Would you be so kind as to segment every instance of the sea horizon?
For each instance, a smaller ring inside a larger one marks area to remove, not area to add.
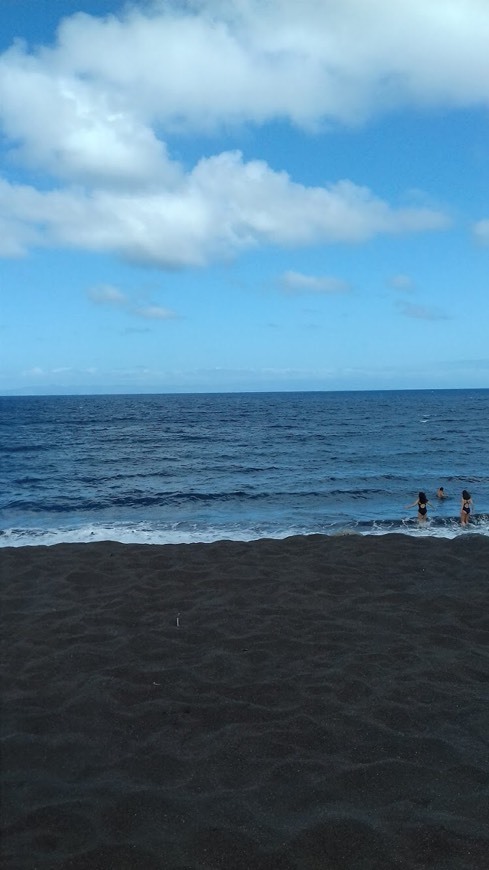
[[[222,388],[210,389],[161,389],[151,388],[147,390],[110,387],[104,387],[94,390],[83,387],[78,390],[70,388],[64,390],[58,389],[52,392],[34,391],[30,388],[0,392],[0,398],[52,398],[59,397],[122,396],[197,395],[274,394],[291,393],[295,394],[308,393],[379,393],[392,392],[396,393],[423,392],[469,392],[476,391],[480,392],[489,391],[489,387],[474,386],[470,387],[403,387],[325,388],[312,387],[308,388],[246,388],[226,389]]]

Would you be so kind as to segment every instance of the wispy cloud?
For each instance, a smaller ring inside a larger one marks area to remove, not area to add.
[[[131,327],[126,327],[123,331],[123,335],[130,335],[147,334],[151,332],[151,329],[148,327],[135,327],[129,326]]]
[[[127,306],[128,302],[128,297],[123,292],[113,285],[102,284],[88,289],[87,294],[90,299],[97,304],[113,306]]]
[[[149,305],[132,309],[132,313],[139,317],[151,320],[164,320],[171,319],[176,317],[175,312],[156,305]]]
[[[409,303],[404,301],[402,302],[398,302],[398,306],[402,314],[407,317],[418,320],[433,321],[448,320],[449,318],[447,314],[438,309],[427,306]]]
[[[39,366],[34,366],[21,373],[22,377],[28,378],[41,379],[51,378],[53,376],[58,377],[73,374],[77,375],[81,374],[85,375],[88,374],[93,375],[97,374],[97,368],[93,367],[77,368],[70,366],[57,366],[44,368]]]
[[[164,307],[154,304],[140,304],[133,301],[130,295],[121,291],[121,290],[113,285],[102,284],[88,289],[87,294],[91,301],[98,305],[105,305],[123,309],[128,314],[133,316],[150,320],[168,320],[176,317],[176,313]]]
[[[479,244],[485,245],[489,245],[489,219],[481,220],[474,224],[473,229],[473,233],[476,240]]]
[[[279,282],[282,289],[285,293],[293,295],[302,294],[339,294],[348,292],[352,289],[348,282],[331,276],[322,276],[308,275],[293,271],[287,271],[280,277]]]
[[[414,283],[412,279],[408,275],[400,273],[391,277],[389,281],[390,286],[395,289],[399,291],[408,293],[412,291],[414,287]]]

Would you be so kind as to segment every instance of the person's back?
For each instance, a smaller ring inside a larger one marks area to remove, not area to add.
[[[427,510],[428,500],[425,493],[420,491],[418,497],[418,514],[420,518],[426,516]]]
[[[418,511],[418,520],[421,522],[425,522],[427,515],[427,508],[430,503],[426,495],[423,491],[419,491],[417,500],[410,505],[406,505],[406,510],[417,505]]]
[[[463,525],[468,524],[472,505],[473,504],[472,499],[470,494],[467,490],[463,490],[462,494],[461,505],[460,520]]]

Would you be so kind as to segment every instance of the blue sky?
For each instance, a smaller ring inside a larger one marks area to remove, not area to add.
[[[0,394],[33,393],[430,388],[489,387],[489,4],[484,0],[300,0],[148,0],[127,4],[101,0],[2,0],[0,7]]]

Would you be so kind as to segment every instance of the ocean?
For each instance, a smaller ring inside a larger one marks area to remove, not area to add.
[[[388,532],[447,537],[471,533],[489,534],[489,390],[467,390],[79,396],[0,397],[0,547],[108,540],[136,543],[177,543],[280,538],[300,534],[384,534]],[[419,527],[415,509],[404,510],[414,500],[423,489],[432,503],[427,524]],[[459,526],[460,496],[463,488],[470,490],[475,505],[468,529]],[[441,502],[434,496],[440,484],[449,497]]]

